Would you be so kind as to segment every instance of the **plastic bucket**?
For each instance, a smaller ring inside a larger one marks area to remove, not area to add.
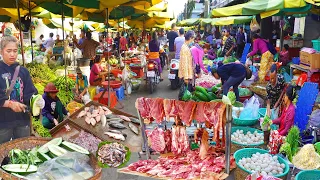
[[[317,40],[312,40],[313,46],[313,47],[316,51],[320,51],[320,39],[315,39]]]
[[[80,67],[90,66],[90,61],[92,60],[85,58],[78,58],[77,61],[77,65]]]

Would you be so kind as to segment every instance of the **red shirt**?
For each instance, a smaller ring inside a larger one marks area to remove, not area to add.
[[[126,44],[127,45],[128,44],[127,39],[125,37],[121,37],[120,40],[120,50],[124,50],[123,51],[127,50]]]
[[[89,77],[90,84],[92,84],[95,82],[93,81],[99,78],[99,74],[102,70],[102,68],[100,64],[96,63],[92,66],[90,73],[90,79]]]
[[[108,45],[111,45],[113,41],[113,39],[111,38],[106,38],[106,43],[107,41]]]

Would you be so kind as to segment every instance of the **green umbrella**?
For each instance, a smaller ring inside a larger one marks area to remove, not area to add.
[[[133,7],[129,6],[121,6],[114,8],[110,13],[109,18],[112,19],[120,19],[133,15],[135,13],[135,9]]]

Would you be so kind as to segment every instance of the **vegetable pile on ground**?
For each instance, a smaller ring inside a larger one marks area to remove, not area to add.
[[[51,135],[48,129],[43,126],[40,120],[34,117],[32,119],[32,125],[35,131],[39,136],[44,137],[51,137]]]
[[[86,155],[90,155],[89,151],[80,146],[67,141],[63,141],[62,138],[55,138],[40,147],[35,147],[30,150],[26,150],[14,149],[9,152],[8,156],[10,160],[8,164],[1,166],[7,172],[19,174],[23,175],[33,173],[37,171],[39,166],[44,163],[54,158],[63,156],[70,152],[75,152],[80,153]]]
[[[209,91],[212,89],[206,89],[200,86],[196,86],[195,89],[194,94],[193,92],[192,100],[199,102],[201,101],[208,102],[212,101],[213,100],[217,99],[217,97],[214,92]]]
[[[303,146],[293,158],[292,161],[293,165],[300,169],[305,170],[311,170],[318,169],[320,166],[320,155],[316,152],[313,144],[307,144]]]
[[[111,167],[118,167],[126,161],[126,159],[127,149],[122,144],[116,143],[108,143],[103,145],[99,148],[99,149],[97,153],[99,162],[100,162]]]
[[[253,154],[251,158],[243,158],[240,160],[239,161],[239,165],[246,169],[247,170],[253,172],[258,172],[265,176],[268,175],[270,176],[282,174],[284,170],[285,166],[285,164],[280,164],[278,160],[278,156],[272,156],[269,154],[268,153],[262,154],[258,152],[255,154]]]
[[[75,81],[68,77],[62,76],[63,77],[59,77],[55,80],[53,82],[56,87],[59,91],[57,95],[61,101],[62,103],[62,104],[66,106],[68,103],[74,99],[74,94],[72,92],[72,88],[76,87],[75,86]]]
[[[206,88],[210,88],[216,84],[219,84],[220,82],[220,80],[215,79],[211,74],[205,75],[207,74],[202,74],[200,78],[197,78],[195,82],[196,86],[200,86]]]
[[[244,130],[238,130],[231,135],[231,140],[238,143],[243,144],[247,144],[249,145],[263,143],[264,141],[264,135],[263,133],[259,133],[256,131],[254,131],[253,135],[249,130],[245,135],[243,131]]]
[[[282,153],[286,154],[290,162],[291,161],[292,163],[292,157],[297,153],[299,145],[299,140],[301,139],[300,134],[299,128],[296,126],[295,126],[290,129],[288,134],[285,140],[285,142],[280,148],[279,152]]]
[[[248,88],[243,88],[239,87],[239,96],[241,97],[245,96],[249,96],[253,94],[252,93]]]
[[[47,83],[52,82],[57,78],[53,70],[49,68],[49,66],[45,64],[34,63],[30,63],[28,64],[27,65],[27,69],[29,70],[31,78],[32,78],[33,82],[33,83],[37,84],[38,83],[42,84],[44,87]]]

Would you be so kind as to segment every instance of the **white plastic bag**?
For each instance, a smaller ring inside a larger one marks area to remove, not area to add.
[[[243,110],[240,114],[240,119],[255,119],[259,117],[259,111],[258,113],[260,105],[259,101],[256,97],[252,96],[250,99],[245,101],[244,103],[245,105]]]

